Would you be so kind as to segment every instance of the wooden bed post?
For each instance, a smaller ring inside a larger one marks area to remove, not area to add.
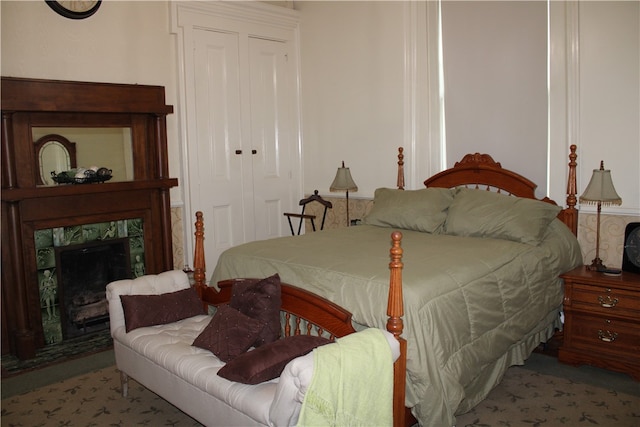
[[[404,313],[403,304],[402,279],[402,274],[403,264],[402,260],[403,250],[401,246],[402,232],[395,231],[391,234],[392,246],[390,250],[390,261],[389,265],[390,273],[390,281],[387,312],[388,318],[386,327],[389,332],[392,333],[399,342],[400,348],[400,356],[394,364],[393,418],[393,423],[394,427],[404,427],[407,423],[408,418],[413,418],[409,410],[405,406],[407,341],[401,337],[403,330],[403,321],[402,317]]]
[[[203,213],[199,210],[196,214],[195,231],[194,262],[194,279],[196,290],[202,299],[203,291],[206,286],[205,280],[206,270],[204,248],[204,230]]]
[[[569,169],[567,189],[567,197],[566,199],[567,207],[564,211],[565,216],[564,221],[571,230],[577,237],[577,222],[578,212],[575,207],[577,203],[577,196],[576,198],[577,191],[576,172],[577,162],[576,145],[572,144],[570,147],[570,152],[569,157],[570,161],[568,165]]]
[[[398,164],[397,187],[398,189],[403,190],[404,190],[405,183],[404,170],[404,162],[403,147],[399,147],[398,150],[399,154],[398,155],[398,160],[397,164]]]
[[[403,314],[402,273],[403,265],[402,258],[403,250],[401,246],[402,233],[399,231],[395,231],[391,234],[392,246],[390,250],[390,261],[389,265],[390,273],[390,282],[387,312],[388,317],[387,324],[387,330],[393,334],[398,339],[403,331],[403,322],[402,318]]]

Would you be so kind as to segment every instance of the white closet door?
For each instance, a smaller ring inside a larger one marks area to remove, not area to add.
[[[299,62],[299,13],[293,10],[260,2],[180,2],[170,2],[172,32],[178,36],[180,103],[178,110],[183,128],[183,180],[185,199],[185,249],[189,265],[193,251],[193,234],[190,229],[196,211],[202,211],[205,219],[205,244],[207,276],[212,273],[220,254],[226,249],[253,240],[288,235],[290,230],[282,212],[296,212],[302,194],[301,159]]]
[[[240,33],[205,30],[194,30],[194,83],[196,144],[189,143],[189,189],[193,210],[202,210],[205,220],[205,252],[207,256],[208,271],[212,271],[219,256],[225,249],[245,242],[281,236],[288,233],[283,212],[291,210],[291,194],[296,190],[291,180],[295,146],[291,133],[290,80],[287,68],[287,43],[252,37]]]
[[[249,38],[249,45],[251,116],[251,131],[252,149],[257,151],[252,157],[254,213],[255,223],[255,239],[260,240],[283,235],[285,220],[283,213],[289,205],[292,191],[291,178],[292,161],[291,148],[292,143],[290,103],[286,100],[291,99],[289,92],[287,65],[287,43],[257,38]]]
[[[189,141],[189,170],[191,199],[194,210],[200,210],[204,213],[206,231],[205,250],[208,259],[216,260],[222,251],[246,240],[245,231],[246,216],[243,198],[243,187],[244,173],[241,154],[236,154],[236,150],[243,150],[242,139],[242,118],[241,109],[239,41],[237,34],[202,30],[195,30],[194,35],[194,77],[195,111],[190,113],[195,115],[196,141]],[[250,175],[252,170],[249,166],[246,172]]]

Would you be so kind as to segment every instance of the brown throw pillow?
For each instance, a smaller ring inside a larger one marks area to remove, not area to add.
[[[170,323],[200,314],[206,314],[203,304],[194,288],[187,288],[179,291],[154,295],[121,295],[120,297],[125,317],[126,332],[129,332],[137,328],[165,324]]]
[[[232,290],[232,296],[229,303],[231,307],[252,318],[257,319],[265,324],[264,330],[260,333],[253,346],[258,347],[264,344],[277,340],[280,335],[281,284],[279,275],[277,274],[258,281],[247,281],[234,284]]]
[[[218,375],[229,380],[246,384],[256,384],[279,377],[288,362],[297,357],[303,356],[319,346],[331,343],[329,339],[316,336],[298,335],[277,340],[245,353],[235,358],[220,369]]]
[[[226,305],[220,305],[210,322],[191,345],[211,351],[215,355],[224,362],[228,362],[245,352],[249,349],[265,325],[260,320],[253,319]]]

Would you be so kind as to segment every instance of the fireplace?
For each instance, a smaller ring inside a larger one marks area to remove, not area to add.
[[[38,230],[34,231],[36,265],[38,269],[38,281],[40,308],[45,345],[53,344],[106,329],[109,325],[108,310],[105,294],[105,286],[112,281],[140,276],[145,272],[144,220],[140,218]]]
[[[173,110],[165,101],[164,87],[155,86],[63,81],[2,77],[0,94],[2,110],[1,130],[2,210],[1,232],[2,236],[2,306],[0,312],[2,316],[2,354],[12,353],[21,359],[33,358],[40,347],[63,339],[63,334],[82,333],[82,318],[88,316],[84,325],[85,330],[100,323],[99,316],[90,316],[89,306],[84,312],[73,312],[77,322],[70,326],[66,320],[72,317],[66,308],[60,313],[67,290],[60,288],[59,248],[82,244],[91,244],[128,238],[129,262],[128,270],[154,274],[173,268],[172,238],[170,208],[170,188],[177,186],[177,179],[169,177],[167,145],[166,118]],[[97,131],[101,129],[122,129],[129,139],[124,147],[125,172],[109,182],[50,185],[45,185],[37,178],[41,172],[34,138],[38,132],[53,128],[64,137],[67,129],[93,136],[87,144],[76,146],[77,167],[88,167],[102,161],[115,162],[113,155],[103,157],[100,153],[110,150],[109,139],[104,139]],[[88,305],[96,296],[87,294],[79,297]],[[59,318],[67,316],[64,325]],[[51,286],[42,292],[44,284]]]
[[[104,329],[108,326],[108,308],[105,289],[107,284],[116,280],[131,278],[128,237],[115,240],[62,247],[56,249],[56,263],[59,267],[57,272],[59,288],[60,319],[63,339],[67,339]],[[46,310],[49,302],[45,301]]]

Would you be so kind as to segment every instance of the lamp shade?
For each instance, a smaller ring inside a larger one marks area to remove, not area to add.
[[[579,198],[581,203],[611,205],[621,205],[622,203],[621,197],[617,193],[613,184],[610,170],[605,170],[603,163],[601,160],[600,169],[593,170],[593,174],[589,183],[583,194]]]
[[[344,160],[342,166],[337,169],[337,172],[333,182],[330,187],[330,192],[347,191],[357,191],[358,188],[351,175],[349,168],[344,166]]]

